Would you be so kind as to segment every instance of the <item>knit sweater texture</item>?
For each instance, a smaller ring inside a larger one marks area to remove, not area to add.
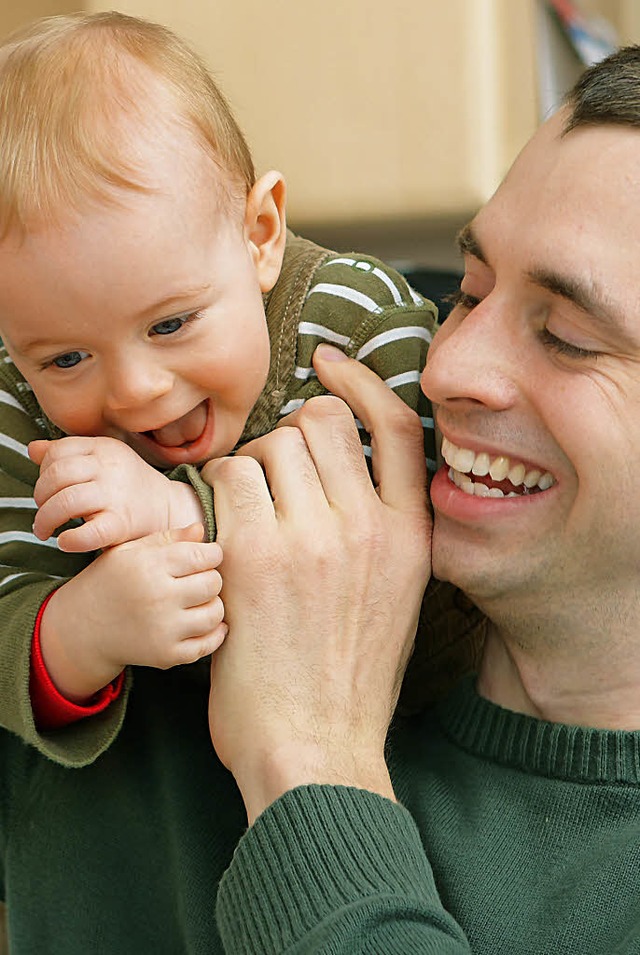
[[[311,786],[292,791],[268,809],[242,841],[220,890],[218,910],[226,953],[328,953],[344,955],[464,955],[628,955],[640,952],[640,733],[601,731],[548,723],[502,709],[477,696],[468,680],[437,710],[395,725],[390,744],[390,768],[400,806],[358,790]]]
[[[388,758],[398,804],[361,790],[324,786],[301,787],[278,799],[247,832],[242,802],[233,781],[212,752],[206,724],[206,689],[184,680],[179,673],[142,670],[133,684],[124,728],[110,748],[90,766],[72,771],[48,760],[10,733],[0,732],[0,849],[12,955],[280,955],[436,955],[629,955],[640,952],[640,827],[639,823],[640,733],[598,731],[550,724],[504,710],[478,697],[471,682],[465,682],[445,702],[393,725]]]

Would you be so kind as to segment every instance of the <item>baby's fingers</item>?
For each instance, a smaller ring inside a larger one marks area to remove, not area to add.
[[[195,608],[206,604],[213,603],[217,600],[222,608],[222,603],[219,597],[222,586],[222,578],[217,570],[206,570],[208,571],[194,573],[179,577],[175,580],[176,591],[179,595],[182,608]],[[222,610],[218,619],[221,620],[223,615]]]
[[[36,496],[36,502],[39,506],[33,525],[33,532],[41,540],[45,540],[52,536],[55,530],[71,520],[77,518],[83,518],[92,514],[96,509],[95,503],[90,500],[90,490],[88,485],[80,485],[57,493],[43,503]]]
[[[82,525],[62,531],[58,536],[58,546],[63,552],[77,553],[103,550],[121,543],[127,539],[126,530],[123,522],[115,513],[104,511],[89,516]]]
[[[217,542],[201,541],[204,532],[202,524],[197,523],[184,528],[172,529],[167,532],[150,536],[147,540],[151,543],[158,541],[166,559],[165,567],[172,576],[179,578],[215,569],[222,562],[222,549]]]
[[[39,466],[41,464],[44,457],[50,444],[48,440],[43,439],[39,440],[31,441],[27,447],[29,456],[32,461]]]
[[[37,505],[41,506],[55,496],[66,491],[72,493],[76,487],[94,487],[98,475],[95,459],[89,455],[68,457],[61,459],[52,459],[50,454],[46,452],[40,464],[41,468],[40,474],[34,489],[34,498]],[[105,488],[99,492],[105,498]]]
[[[186,664],[192,663],[215,652],[222,644],[228,632],[228,626],[223,620],[209,632],[204,635],[185,639],[179,644],[180,664]]]
[[[55,530],[71,520],[82,518],[87,522],[83,527],[63,532],[58,538],[62,550],[77,552],[100,549],[120,542],[126,539],[126,530],[123,518],[112,511],[104,510],[105,503],[99,488],[92,482],[64,487],[42,503],[36,493],[36,502],[40,505],[33,524],[34,533],[40,540],[45,540],[51,536]]]
[[[41,439],[30,442],[28,446],[28,454],[32,461],[41,467],[41,476],[50,471],[49,480],[55,480],[58,487],[88,479],[85,475],[95,476],[98,472],[95,457],[95,443],[103,439],[92,438],[66,437],[56,440],[47,440]]]

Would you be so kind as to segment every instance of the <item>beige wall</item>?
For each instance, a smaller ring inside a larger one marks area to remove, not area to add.
[[[492,192],[517,150],[536,123],[533,32],[530,0],[395,0],[353,0],[319,5],[293,0],[119,0],[117,9],[162,21],[190,39],[208,60],[230,100],[251,145],[259,169],[280,168],[290,185],[290,211],[298,222],[429,216],[467,215]],[[98,0],[86,0],[90,10],[105,9],[112,5]]]
[[[640,42],[640,0],[580,0],[580,5],[585,12],[607,17],[617,30],[621,44],[634,43]]]
[[[28,23],[32,20],[42,16],[48,16],[71,12],[83,7],[81,2],[71,2],[66,3],[62,0],[0,0],[0,36],[4,36],[13,30]]]
[[[284,171],[289,187],[289,215],[298,228],[359,224],[371,230],[377,224],[402,223],[413,249],[425,234],[425,223],[461,223],[487,199],[538,122],[535,0],[349,0],[329,0],[321,5],[302,0],[78,0],[0,0],[0,33],[34,17],[81,7],[89,11],[116,9],[163,22],[190,40],[210,64],[246,133],[259,171],[275,167]],[[640,39],[640,0],[584,0],[585,9],[610,16],[624,40]]]
[[[640,2],[637,0],[620,0],[620,12],[619,14],[621,35],[624,43],[640,43]]]

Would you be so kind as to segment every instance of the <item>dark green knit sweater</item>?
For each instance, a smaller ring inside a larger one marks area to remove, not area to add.
[[[292,791],[269,808],[243,837],[244,813],[234,782],[213,756],[206,724],[206,692],[178,670],[165,673],[142,670],[136,675],[123,730],[107,752],[91,765],[74,771],[55,764],[7,733],[1,734],[0,821],[4,887],[9,904],[11,955],[210,955],[214,953],[380,955],[472,952],[511,955],[606,955],[640,953],[640,734],[591,731],[547,724],[506,712],[478,698],[468,683],[436,711],[396,724],[390,740],[390,767],[401,806],[360,790],[310,786]],[[226,869],[216,906],[217,886]]]

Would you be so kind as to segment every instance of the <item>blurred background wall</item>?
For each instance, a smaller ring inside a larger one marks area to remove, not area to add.
[[[549,105],[544,85],[569,84],[582,67],[545,0],[355,0],[314,4],[307,0],[85,0],[0,0],[0,31],[2,35],[38,16],[83,9],[90,12],[112,9],[157,20],[180,32],[203,54],[221,84],[247,136],[259,171],[276,167],[285,174],[289,188],[289,219],[293,227],[335,248],[358,247],[403,265],[446,269],[456,265],[451,236],[489,196]],[[640,0],[581,0],[581,11],[606,17],[622,43],[640,39]]]

